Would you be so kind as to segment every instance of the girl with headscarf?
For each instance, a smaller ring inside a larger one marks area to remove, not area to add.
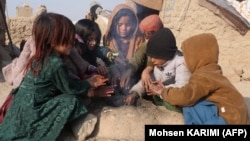
[[[111,70],[112,82],[113,85],[117,85],[119,88],[119,82],[121,75],[128,65],[128,61],[133,57],[135,53],[138,49],[143,39],[141,35],[139,35],[138,20],[136,14],[132,8],[125,4],[120,4],[115,7],[110,16],[109,22],[108,24],[106,33],[104,35],[103,40],[104,46],[105,46],[109,47],[112,52],[114,52],[118,53],[118,55],[115,59],[115,65],[111,66]]]

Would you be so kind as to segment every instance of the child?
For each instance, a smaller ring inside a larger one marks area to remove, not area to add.
[[[148,86],[147,84],[151,82],[150,74],[153,69],[153,67],[152,63],[148,57],[146,53],[147,43],[150,37],[157,31],[162,28],[163,28],[163,24],[160,18],[157,14],[153,14],[146,17],[140,22],[139,26],[140,30],[144,36],[145,38],[145,42],[142,43],[141,46],[135,54],[131,60],[129,60],[129,66],[125,73],[122,74],[120,82],[121,87],[123,87],[127,86],[130,81],[130,79],[140,75],[142,76],[141,79],[144,87],[145,87],[147,90]],[[135,81],[137,81],[141,78],[139,76]]]
[[[176,46],[176,42],[175,37],[170,29],[166,28],[161,28],[152,35],[148,42],[148,45],[146,51],[147,51],[147,55],[150,56],[152,62],[154,66],[153,73],[153,77],[150,79],[154,80],[159,81],[163,83],[165,87],[171,87],[169,86],[177,87],[181,87],[185,85],[188,81],[190,76],[190,73],[184,64],[184,59],[181,52],[180,52]],[[130,89],[130,95],[128,95],[125,99],[126,104],[130,105],[134,105],[138,96],[142,97],[145,96],[145,92],[147,92],[140,81]],[[168,109],[173,110],[179,111],[179,109],[174,107],[163,101],[157,97],[153,97],[155,104],[159,105],[163,105],[167,107]]]
[[[82,58],[88,62],[90,64],[96,68],[93,68],[94,72],[100,74],[105,75],[107,74],[109,70],[106,66],[108,66],[112,64],[113,60],[108,57],[113,54],[110,50],[110,49],[104,46],[101,47],[100,44],[101,36],[101,32],[99,27],[97,23],[88,19],[81,19],[75,24],[76,34],[76,38],[75,47],[78,48],[80,54]],[[103,86],[96,89],[95,90],[95,94],[104,93],[109,93],[115,90],[113,86]],[[103,65],[99,64],[99,63],[96,58],[100,58],[105,64]]]
[[[115,85],[119,86],[119,80],[121,76],[121,75],[127,66],[128,61],[132,58],[139,47],[142,40],[142,36],[138,36],[138,20],[135,13],[132,8],[125,4],[119,4],[112,10],[106,32],[103,39],[104,46],[106,46],[110,48],[112,52],[115,52],[119,54],[119,56],[115,58],[116,66],[112,67],[111,71],[113,76],[112,83]]]
[[[186,124],[247,124],[248,117],[248,113],[247,106],[242,95],[238,91],[222,73],[221,67],[218,64],[219,51],[219,47],[216,38],[213,34],[208,33],[204,33],[189,38],[183,42],[181,48],[183,52],[187,68],[192,72],[189,82],[185,86],[178,88],[170,87],[166,88],[159,83],[155,83],[150,86],[153,95],[157,95],[162,97],[164,101],[168,102],[172,105],[183,107],[183,113]]]
[[[112,53],[109,49],[109,48],[103,46],[103,47],[100,46],[101,34],[100,28],[99,27],[97,23],[88,19],[81,19],[75,24],[76,32],[76,46],[79,50],[79,52],[82,58],[88,62],[96,67],[98,72],[103,74],[107,73],[108,69],[104,66],[109,66],[112,62],[112,60],[110,60],[108,55]],[[100,58],[105,64],[103,65],[99,64],[99,63],[96,58]]]
[[[93,76],[86,80],[72,79],[68,76],[67,70],[64,65],[60,57],[63,55],[69,55],[71,51],[74,40],[75,32],[75,28],[72,22],[65,16],[53,13],[43,13],[35,19],[32,30],[32,36],[34,39],[36,50],[35,54],[29,59],[25,69],[26,74],[21,84],[14,92],[14,97],[9,109],[5,116],[5,118],[0,125],[0,140],[48,140],[56,140],[56,139],[66,124],[82,115],[86,114],[87,110],[80,97],[82,95],[92,96],[93,92],[91,89],[104,85],[107,80],[98,75]]]

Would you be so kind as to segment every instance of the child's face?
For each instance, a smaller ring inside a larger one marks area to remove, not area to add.
[[[121,38],[126,38],[129,34],[131,32],[132,26],[132,22],[129,16],[124,16],[120,18],[117,24],[116,31],[117,29],[118,36],[119,34]]]
[[[167,60],[166,59],[162,59],[151,57],[150,56],[151,60],[151,63],[152,61],[153,65],[159,67],[166,63]]]
[[[55,52],[59,55],[69,55],[71,51],[72,47],[72,45],[58,45],[60,46],[56,46],[54,49]]]
[[[88,37],[87,41],[87,45],[89,50],[94,50],[95,47],[97,42],[96,41],[96,36],[97,36],[95,32],[92,32],[91,36]]]

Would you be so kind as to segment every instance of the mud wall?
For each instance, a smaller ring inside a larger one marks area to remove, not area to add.
[[[224,74],[232,81],[250,81],[250,56],[249,58],[250,50],[250,33],[248,32],[243,36],[235,29],[229,24],[220,17],[216,15],[212,12],[205,8],[200,6],[197,0],[164,0],[160,16],[164,22],[164,26],[170,28],[174,33],[176,37],[177,41],[178,47],[180,47],[182,41],[191,36],[196,34],[205,33],[213,33],[217,38],[219,44],[220,50],[219,63],[222,67]]]

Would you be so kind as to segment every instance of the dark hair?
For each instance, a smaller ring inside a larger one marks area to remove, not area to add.
[[[85,43],[87,43],[87,40],[90,35],[94,32],[96,33],[96,41],[98,46],[100,45],[101,35],[101,31],[98,24],[95,22],[88,19],[83,19],[79,20],[75,25],[76,33],[77,34],[82,38]]]
[[[75,28],[71,20],[70,20],[66,17],[62,15],[54,13],[41,13],[35,20],[32,29],[32,35],[34,38],[36,49],[35,55],[31,57],[26,66],[26,73],[29,68],[30,68],[32,72],[36,75],[39,75],[40,71],[44,64],[47,58],[52,52],[55,47],[59,45],[63,45],[67,46],[69,45],[73,45],[75,32]],[[34,60],[34,65],[32,64],[33,62]]]
[[[116,29],[118,22],[119,21],[121,17],[127,16],[131,18],[132,23],[132,27],[131,31],[135,31],[136,26],[138,25],[138,21],[134,12],[129,9],[125,8],[123,9],[122,9],[119,11],[117,13],[114,17],[112,22],[110,31],[109,34],[111,35],[108,35],[108,38],[110,38],[110,36],[117,37],[120,35],[117,35]],[[131,37],[133,33],[134,32],[130,32],[129,37]]]

